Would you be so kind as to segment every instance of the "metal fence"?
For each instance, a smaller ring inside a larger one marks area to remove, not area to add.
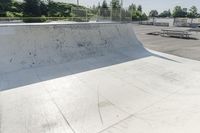
[[[125,21],[132,21],[132,15],[131,17],[132,12],[129,10],[119,8],[117,9],[113,8],[109,8],[103,9],[105,8],[93,9],[89,9],[91,8],[85,9],[75,8],[71,8],[70,15],[66,17],[50,17],[46,16],[40,17],[0,17],[0,23],[7,22],[15,22],[13,23],[20,22],[40,22],[44,22],[63,21],[68,21],[83,22],[96,21],[100,22],[109,21],[118,21],[116,22]]]
[[[107,9],[101,8],[95,10],[87,9],[82,9],[72,8],[71,13],[72,17],[71,15],[71,20],[74,21],[130,21],[132,20],[131,13],[130,11],[123,9],[105,8]]]
[[[160,24],[168,23],[169,26],[186,26],[191,25],[195,27],[196,25],[200,25],[200,19],[179,18],[173,19],[175,18],[148,18],[148,21],[141,21],[144,19],[136,19],[133,17],[137,17],[134,11],[134,9],[130,9],[129,7],[119,8],[92,8],[94,9],[88,8],[78,8],[72,7],[65,13],[61,15],[55,15],[56,17],[47,16],[39,17],[0,17],[0,23],[5,23],[9,22],[9,23],[34,22],[61,22],[65,21],[66,22],[70,21],[81,22],[87,22],[91,21],[102,22],[109,22],[113,21],[122,22],[129,22],[136,21],[140,23],[141,24],[150,25],[154,25],[155,23]]]

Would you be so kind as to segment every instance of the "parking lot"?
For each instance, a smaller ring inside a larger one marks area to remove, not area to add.
[[[175,55],[182,57],[188,58],[200,61],[200,32],[192,32],[192,36],[191,34],[192,39],[185,39],[169,37],[162,37],[158,35],[148,35],[148,33],[157,32],[161,31],[161,29],[167,29],[168,27],[151,26],[141,25],[134,25],[134,29],[136,34],[138,38],[143,44],[146,48],[162,52]]]

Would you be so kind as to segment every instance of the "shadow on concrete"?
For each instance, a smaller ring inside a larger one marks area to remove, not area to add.
[[[0,91],[4,91],[12,89],[17,89],[15,88],[20,87],[49,80],[80,73],[97,69],[106,67],[123,63],[131,61],[138,60],[152,56],[153,56],[164,59],[165,60],[172,61],[176,63],[181,63],[174,60],[151,53],[145,49],[144,48],[141,48],[137,49],[127,49],[122,51],[127,51],[125,52],[114,52],[104,56],[95,57],[82,60],[69,62],[67,63],[48,66],[37,67],[35,68],[24,69],[12,72],[5,73],[1,75],[0,76],[1,81],[0,82]]]
[[[185,37],[181,37],[171,36],[164,36],[167,38],[174,38],[178,39],[191,40],[200,40],[198,38],[192,37],[187,37],[189,38]]]
[[[179,39],[192,40],[200,40],[198,38],[194,37],[185,37],[171,36],[161,36],[161,32],[158,31],[154,32],[146,33],[147,35],[158,36],[164,37],[167,38],[174,38]]]

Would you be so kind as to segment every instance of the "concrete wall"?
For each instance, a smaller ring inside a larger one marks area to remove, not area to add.
[[[175,21],[175,26],[185,26],[196,25],[194,26],[191,27],[195,27],[197,25],[200,25],[200,19],[198,18],[191,20],[193,19],[187,18],[176,18]],[[170,27],[173,26],[174,26],[174,18],[155,18],[154,22],[159,24],[159,23],[161,24],[162,22],[164,26],[166,22],[167,23],[168,23]],[[147,21],[149,22],[153,22],[153,18],[152,18]],[[194,24],[191,24],[192,23]]]
[[[128,49],[130,48],[144,49],[137,40],[133,31],[132,24],[122,24],[114,23],[116,24],[106,23],[83,23],[81,24],[54,24],[17,25],[1,25],[0,28],[0,73],[8,72],[17,70],[25,68],[36,67],[45,65],[58,64],[65,62],[73,61],[97,56],[102,56],[108,54],[112,52],[118,52],[124,48]]]
[[[172,18],[155,18],[154,21],[156,23],[164,23],[165,26],[166,24],[167,22],[169,26],[173,26],[174,19]],[[153,22],[153,18],[151,18],[147,21],[152,22]]]

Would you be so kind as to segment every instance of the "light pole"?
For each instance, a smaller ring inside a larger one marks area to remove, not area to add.
[[[79,0],[77,0],[77,5],[79,5]]]

